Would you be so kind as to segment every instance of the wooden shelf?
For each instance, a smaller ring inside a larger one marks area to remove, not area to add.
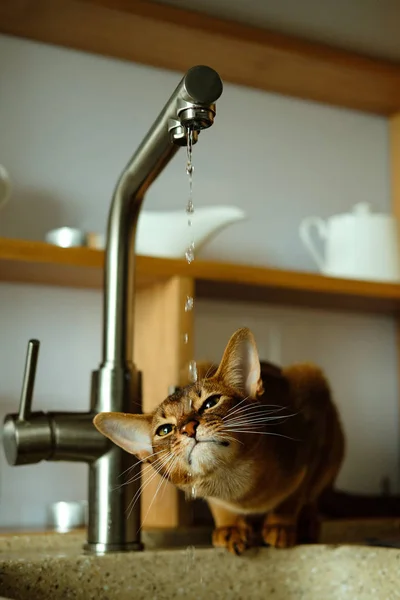
[[[4,0],[0,4],[0,32],[52,44],[181,72],[197,64],[208,64],[217,70],[224,81],[324,103],[390,116],[400,108],[400,65],[389,61],[377,60],[264,30],[210,17],[199,13],[141,0],[34,0],[27,2]]]
[[[400,285],[331,278],[314,274],[214,262],[196,261],[188,266],[186,261],[137,256],[136,284],[141,287],[176,276],[194,279],[197,297],[264,302],[276,304],[322,308],[342,309],[361,312],[372,312],[395,314],[400,313]],[[85,248],[64,249],[41,242],[0,238],[0,281],[27,283],[91,289],[98,289],[102,287],[104,252]]]

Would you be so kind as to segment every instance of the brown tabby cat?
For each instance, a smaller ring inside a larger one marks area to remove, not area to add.
[[[117,413],[99,413],[93,421],[99,431],[128,452],[149,463],[166,478],[189,495],[194,486],[197,496],[207,500],[215,522],[213,543],[239,555],[255,541],[255,532],[251,525],[253,516],[263,515],[261,532],[263,543],[280,548],[295,545],[298,520],[301,510],[315,505],[322,491],[333,484],[343,459],[344,445],[342,430],[326,379],[320,369],[311,365],[298,365],[282,370],[269,367],[261,368],[254,337],[248,328],[241,328],[231,337],[218,368],[214,368],[196,383],[185,387],[162,402],[152,414],[137,415]]]

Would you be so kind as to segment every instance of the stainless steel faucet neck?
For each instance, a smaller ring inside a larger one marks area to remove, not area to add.
[[[135,250],[135,241],[137,222],[145,192],[181,146],[186,144],[186,137],[178,136],[175,141],[173,133],[175,129],[191,127],[197,132],[213,124],[215,112],[215,102],[222,93],[222,83],[217,73],[211,67],[199,66],[188,70],[121,175],[114,192],[108,222],[105,264],[105,283],[103,325],[103,364],[122,365],[130,365],[133,359],[133,341]]]

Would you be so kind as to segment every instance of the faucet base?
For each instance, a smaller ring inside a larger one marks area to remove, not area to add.
[[[144,550],[144,545],[139,542],[132,542],[134,543],[120,544],[91,543],[85,543],[84,548],[85,552],[90,554],[101,555],[117,552],[129,552],[136,551],[136,552]]]

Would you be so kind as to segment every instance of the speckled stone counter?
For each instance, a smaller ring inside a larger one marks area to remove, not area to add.
[[[54,600],[63,599],[94,600],[168,600],[175,597],[187,599],[274,600],[394,600],[400,597],[400,550],[351,546],[304,546],[282,551],[267,549],[252,551],[243,557],[234,557],[223,551],[208,548],[164,550],[125,554],[121,553],[99,557],[85,555],[82,550],[83,534],[52,535],[4,536],[0,538],[0,595],[17,600]]]

